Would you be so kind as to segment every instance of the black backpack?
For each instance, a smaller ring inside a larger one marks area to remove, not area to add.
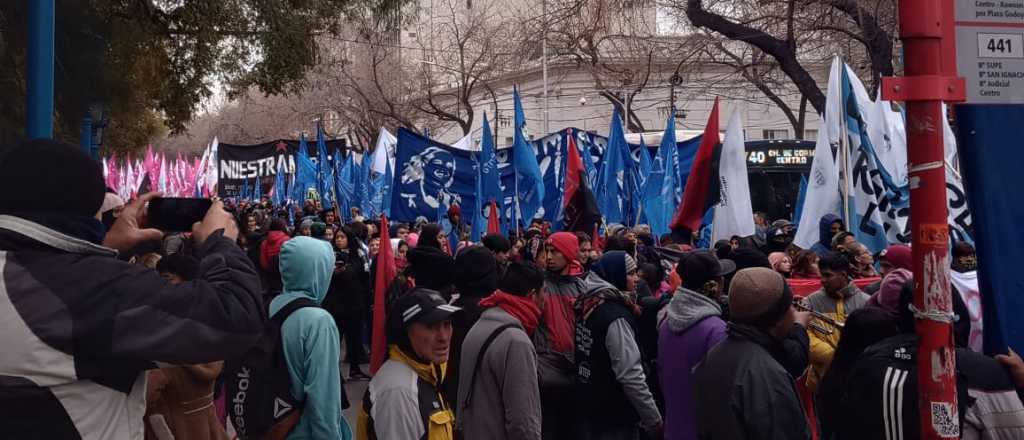
[[[294,413],[301,409],[302,404],[294,399],[290,391],[291,381],[285,359],[281,342],[281,326],[294,311],[306,307],[318,307],[312,299],[300,298],[288,303],[268,320],[257,343],[240,358],[229,363],[225,377],[227,388],[226,400],[228,416],[236,431],[239,439],[256,439],[261,438],[273,429],[290,428],[276,426],[285,423],[295,424],[298,420]]]

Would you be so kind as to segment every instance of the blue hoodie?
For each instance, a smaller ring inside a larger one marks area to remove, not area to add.
[[[287,437],[291,440],[304,439],[351,440],[352,434],[349,425],[342,415],[342,389],[340,369],[340,345],[339,332],[330,314],[321,308],[308,307],[297,310],[282,324],[282,343],[286,362],[291,379],[291,392],[297,400],[304,402],[300,421]],[[271,315],[293,300],[300,298],[310,298],[320,304],[326,295],[334,268],[335,258],[333,251],[327,242],[307,237],[296,237],[285,243],[281,249],[279,266],[283,283],[283,291],[271,301],[269,311]]]
[[[811,250],[820,257],[823,256],[831,250],[831,241],[833,236],[831,232],[831,225],[837,221],[845,227],[845,223],[837,216],[833,214],[826,214],[819,220],[819,241],[811,246]]]

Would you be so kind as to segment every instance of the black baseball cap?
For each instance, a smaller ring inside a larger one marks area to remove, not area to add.
[[[450,305],[444,299],[438,291],[424,288],[416,288],[396,300],[392,306],[390,312],[391,317],[400,321],[401,327],[405,328],[415,322],[430,324],[450,319],[454,313],[459,312],[461,308]]]
[[[730,274],[736,270],[736,265],[732,260],[726,259],[718,259],[714,254],[707,250],[695,250],[681,258],[676,270],[682,279],[683,285],[689,287],[698,287],[710,280]]]

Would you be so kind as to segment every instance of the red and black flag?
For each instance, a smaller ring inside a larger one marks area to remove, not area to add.
[[[592,233],[600,221],[601,217],[594,194],[588,186],[585,169],[576,145],[574,137],[570,129],[567,133],[568,140],[567,145],[568,155],[564,185],[565,191],[563,201],[564,224],[563,231]]]
[[[685,230],[690,232],[699,230],[702,224],[703,219],[708,210],[718,204],[721,196],[720,191],[719,165],[722,147],[719,132],[719,101],[717,96],[705,129],[701,143],[697,152],[687,179],[682,201],[670,225],[670,229],[674,231]]]

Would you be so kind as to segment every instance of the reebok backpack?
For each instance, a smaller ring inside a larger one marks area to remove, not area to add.
[[[312,299],[300,298],[288,303],[268,320],[257,343],[238,359],[230,362],[225,375],[228,416],[239,438],[243,440],[250,439],[276,438],[278,433],[285,434],[298,422],[302,404],[294,399],[290,391],[291,381],[284,355],[281,336],[281,326],[292,313],[301,308],[318,306]]]

